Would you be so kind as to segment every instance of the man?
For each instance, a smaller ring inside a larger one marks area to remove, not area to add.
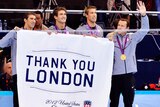
[[[16,62],[15,64],[16,60],[16,41],[17,43],[16,36],[16,30],[24,29],[25,30],[33,30],[34,27],[36,22],[36,17],[34,13],[26,13],[24,16],[24,26],[21,28],[17,27],[17,26],[7,34],[0,40],[0,47],[2,48],[11,46],[11,57],[13,65],[13,70],[12,74],[13,73],[12,75],[15,75],[16,73],[16,67],[15,69],[16,65]]]
[[[131,0],[108,0],[107,3],[107,9],[110,11],[114,10],[121,11],[130,11],[131,10],[130,6],[131,2],[130,4]],[[113,21],[116,17],[120,17],[127,18],[129,21],[130,19],[130,15],[125,13],[121,13],[119,14],[115,14],[117,15],[111,14],[109,15],[110,25],[111,28],[112,26]]]
[[[71,33],[73,34],[74,32],[75,31],[66,25],[67,16],[67,12],[66,8],[62,7],[56,7],[53,12],[54,21],[54,25],[49,27],[49,30],[53,31],[57,33],[62,33],[66,34]]]
[[[100,26],[96,24],[97,18],[96,7],[94,6],[88,6],[84,9],[84,13],[87,20],[86,24],[81,26],[78,28],[77,27],[76,34],[78,34],[90,36],[99,37],[103,37],[103,30]]]
[[[124,6],[123,1],[125,3],[128,8],[130,8],[130,0],[109,0],[107,2],[107,7],[110,12],[115,4],[115,1],[118,3],[121,3],[122,7],[122,11],[128,11],[128,9]]]
[[[5,90],[3,91],[8,91],[12,90],[12,64],[9,58],[9,60],[6,59],[6,56],[4,59],[3,70],[3,74],[0,75],[0,89]]]
[[[34,30],[48,30],[48,27],[43,24],[43,16],[41,12],[40,11],[36,11],[35,13],[34,11],[36,18],[36,22],[34,28]]]
[[[3,72],[9,74],[7,75],[12,76],[12,66],[11,59],[6,60],[8,59],[5,57],[4,59]]]
[[[114,53],[114,61],[112,77],[111,90],[110,94],[110,98],[111,102],[110,103],[110,107],[118,107],[119,99],[121,92],[122,94],[125,107],[132,107],[132,106],[134,99],[134,87],[135,83],[134,78],[134,73],[137,72],[136,60],[135,53],[136,49],[136,45],[143,39],[148,32],[149,30],[149,23],[148,18],[146,14],[146,9],[144,3],[141,2],[143,1],[139,1],[137,4],[139,9],[140,15],[141,13],[142,20],[141,25],[142,23],[141,29],[136,32],[132,34],[128,34],[127,31],[129,28],[129,21],[126,19],[120,19],[118,22],[117,28],[116,32],[112,33],[112,37],[110,34],[109,36],[110,38],[108,39],[113,40],[115,46]]]
[[[14,107],[19,107],[18,102],[17,86],[17,82],[16,67],[16,57],[17,43],[17,39],[16,35],[17,35],[15,30],[23,29],[28,30],[33,30],[34,27],[36,22],[36,17],[34,13],[26,13],[24,16],[24,24],[23,28],[15,27],[14,30],[12,30],[7,34],[0,40],[0,47],[2,48],[11,46],[11,54],[12,66],[13,64],[12,68],[12,72],[13,84],[14,88],[13,86],[14,98]]]

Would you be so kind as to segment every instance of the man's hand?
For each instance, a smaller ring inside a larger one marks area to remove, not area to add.
[[[113,41],[113,36],[117,33],[115,32],[111,32],[107,34],[107,38],[111,41]]]
[[[112,8],[115,2],[115,0],[108,0],[107,3],[107,7],[109,11],[113,9]]]
[[[15,25],[14,30],[21,30],[23,28],[20,28],[16,26]]]
[[[146,8],[144,2],[140,1],[138,2],[137,3],[137,4],[139,11],[141,15],[141,16],[145,16],[146,14]]]

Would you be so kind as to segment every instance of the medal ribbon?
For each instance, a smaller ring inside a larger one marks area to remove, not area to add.
[[[120,48],[122,54],[124,54],[124,52],[126,45],[128,37],[128,35],[127,35],[124,42],[124,47],[123,45],[123,41],[122,39],[122,44],[121,44],[119,39],[117,35],[117,41]]]
[[[87,27],[90,31],[91,35],[95,35],[98,36],[98,33],[96,25],[95,28],[96,29],[92,29],[87,23]]]
[[[57,32],[59,31],[63,31],[58,33],[65,33],[66,35],[67,31],[65,26],[64,30],[59,29],[55,24],[55,28]]]

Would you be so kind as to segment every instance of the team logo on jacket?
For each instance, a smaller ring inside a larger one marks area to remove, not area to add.
[[[91,107],[91,104],[92,102],[88,100],[87,100],[85,101],[84,102],[84,107]]]

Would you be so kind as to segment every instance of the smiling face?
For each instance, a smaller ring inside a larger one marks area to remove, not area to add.
[[[88,11],[86,15],[87,21],[87,22],[96,23],[97,19],[97,15],[96,10],[95,8],[90,8],[92,9],[88,9]]]
[[[125,20],[120,20],[118,21],[117,30],[118,30],[117,33],[123,36],[126,34],[128,29],[129,29],[128,24],[129,23]]]
[[[24,28],[30,30],[34,28],[36,21],[36,16],[34,14],[30,14],[27,16],[29,17],[24,19],[25,25],[24,23]]]
[[[66,11],[62,10],[60,10],[59,12],[58,10],[57,16],[54,16],[54,17],[56,21],[56,23],[66,23],[67,18]]]

